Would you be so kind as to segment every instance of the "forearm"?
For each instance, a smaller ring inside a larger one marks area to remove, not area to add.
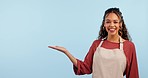
[[[66,53],[65,51],[65,54],[76,67],[77,67],[77,61],[75,57],[71,54],[69,54],[71,53],[67,51]]]

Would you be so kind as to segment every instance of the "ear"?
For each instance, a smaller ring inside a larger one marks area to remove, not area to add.
[[[105,26],[105,22],[103,22],[104,28]]]
[[[102,26],[106,28],[106,25]]]

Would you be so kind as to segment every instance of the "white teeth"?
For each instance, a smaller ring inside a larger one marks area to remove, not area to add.
[[[114,31],[116,29],[110,29],[108,30]]]
[[[111,30],[116,30],[114,29],[108,29]]]

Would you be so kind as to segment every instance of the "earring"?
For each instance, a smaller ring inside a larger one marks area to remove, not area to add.
[[[103,30],[105,30],[105,27],[103,25]]]

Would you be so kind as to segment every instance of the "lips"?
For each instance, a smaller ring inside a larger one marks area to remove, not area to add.
[[[114,32],[116,29],[116,27],[111,27],[107,29],[111,32]]]

